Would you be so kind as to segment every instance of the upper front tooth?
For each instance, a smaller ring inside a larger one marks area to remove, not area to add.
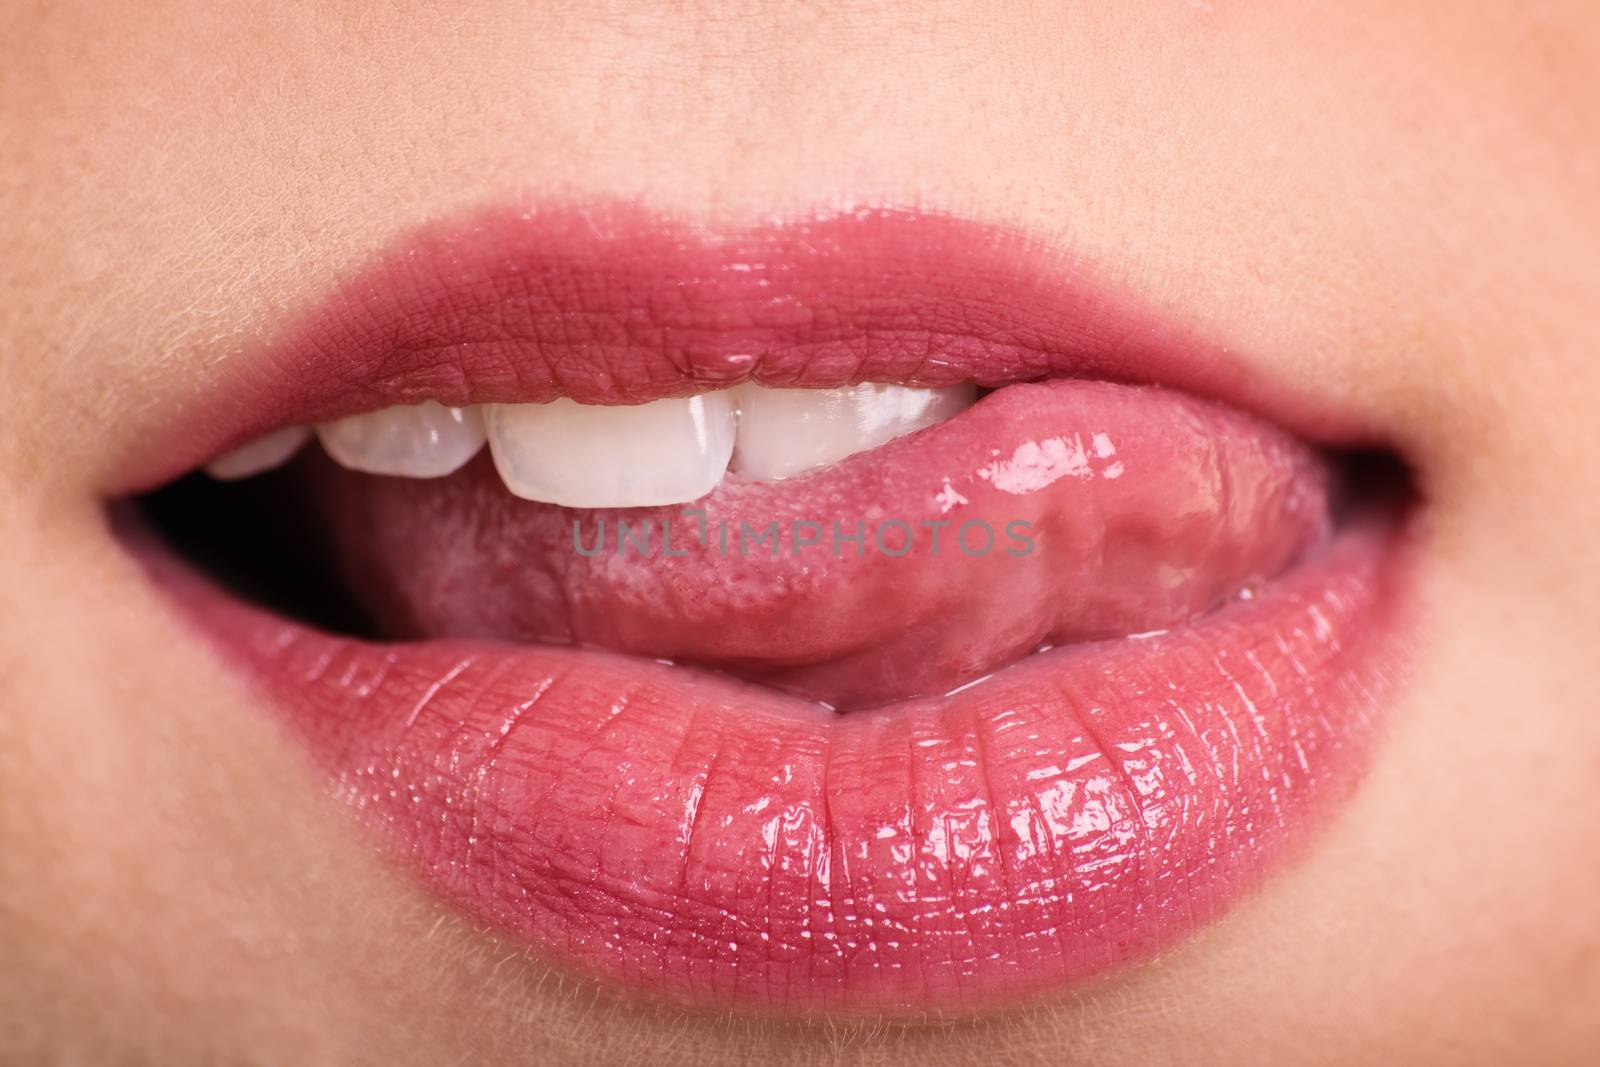
[[[494,463],[509,490],[521,498],[572,507],[599,508],[671,505],[698,499],[717,485],[726,470],[734,441],[734,418],[731,397],[724,391],[683,398],[664,399],[632,406],[594,406],[563,399],[544,404],[486,405],[484,414]]]
[[[778,479],[826,465],[951,417],[974,402],[977,388],[971,384],[929,389],[871,382],[837,389],[775,389],[747,383],[735,389],[740,409],[737,447],[731,462],[734,473],[757,481]]]
[[[299,450],[309,438],[311,431],[304,426],[288,426],[260,437],[214,459],[204,466],[210,476],[219,480],[235,480],[245,478],[281,466]]]
[[[486,438],[479,409],[448,407],[431,400],[415,405],[391,407],[343,418],[317,426],[317,433],[327,453],[344,467],[369,473],[424,478],[444,476],[460,468],[478,452]]]

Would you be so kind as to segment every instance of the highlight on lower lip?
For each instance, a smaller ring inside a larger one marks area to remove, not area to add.
[[[754,381],[788,387],[976,382],[994,391],[951,418],[787,482],[719,485],[699,503],[735,517],[779,512],[831,520],[891,514],[1028,521],[1042,548],[1033,572],[1004,559],[729,561],[706,552],[642,561],[555,555],[576,510],[510,497],[484,455],[431,479],[395,479],[336,467],[313,451],[268,477],[292,492],[294,534],[322,543],[373,631],[335,633],[248,602],[119,517],[129,544],[206,640],[253,680],[353,806],[442,898],[572,970],[616,988],[685,1004],[780,1013],[978,1011],[1051,991],[1169,946],[1257,885],[1359,780],[1403,661],[1402,515],[1350,501],[1318,444],[1338,440],[1358,422],[1262,384],[1012,235],[942,217],[883,211],[713,235],[630,211],[603,213],[490,214],[390,252],[215,395],[213,408],[131,463],[124,485],[147,486],[257,435],[396,404],[636,403]]]

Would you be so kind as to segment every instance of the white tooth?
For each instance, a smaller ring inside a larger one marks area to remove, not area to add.
[[[448,407],[431,400],[415,405],[397,406],[344,418],[317,426],[317,433],[327,453],[345,468],[376,474],[423,478],[442,477],[460,468],[478,452],[486,439],[480,409]]]
[[[310,429],[302,426],[288,426],[251,441],[214,459],[205,465],[206,472],[217,480],[239,480],[283,465],[301,448],[311,435]]]
[[[775,389],[748,383],[736,388],[739,411],[738,440],[731,467],[734,473],[753,480],[776,480],[833,463],[855,453],[868,450],[899,436],[952,417],[975,401],[977,388],[970,384],[930,389],[872,382],[836,389]]]
[[[563,399],[544,404],[485,405],[489,445],[497,468],[509,491],[518,497],[571,507],[597,508],[671,505],[695,500],[714,488],[724,475],[734,443],[733,402],[726,391],[681,398],[664,399],[633,406],[594,406]]]

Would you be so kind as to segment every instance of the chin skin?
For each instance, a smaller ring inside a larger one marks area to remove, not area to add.
[[[1600,396],[1596,57],[1600,28],[1582,5],[1480,7],[1459,18],[1377,4],[1280,8],[1218,3],[1126,9],[906,8],[824,17],[784,5],[608,11],[490,3],[353,17],[324,5],[66,5],[15,16],[0,48],[0,292],[0,370],[11,412],[0,440],[0,581],[10,594],[0,628],[0,1062],[718,1064],[1584,1062],[1599,1044],[1600,942],[1599,701],[1600,504],[1592,398]],[[1369,773],[1325,829],[1245,902],[1170,951],[1025,1009],[975,1020],[793,1024],[645,1006],[590,986],[456,915],[374,852],[253,694],[173,621],[105,528],[100,500],[127,453],[171,423],[251,342],[320,299],[398,234],[496,196],[537,199],[576,191],[726,226],[824,203],[922,205],[1024,230],[1173,305],[1172,316],[1234,344],[1245,367],[1354,410],[1414,468],[1424,500],[1417,537],[1418,655]]]

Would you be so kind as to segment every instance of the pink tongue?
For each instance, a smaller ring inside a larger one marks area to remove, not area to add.
[[[729,478],[707,498],[687,507],[578,511],[518,500],[503,488],[485,454],[446,480],[408,480],[353,474],[319,459],[311,483],[352,590],[389,637],[472,636],[601,646],[641,655],[712,664],[844,708],[951,690],[1045,643],[1058,644],[1154,630],[1182,622],[1278,571],[1327,534],[1327,473],[1319,457],[1292,438],[1236,411],[1152,387],[1067,380],[1005,387],[954,419],[813,474],[766,485]]]

